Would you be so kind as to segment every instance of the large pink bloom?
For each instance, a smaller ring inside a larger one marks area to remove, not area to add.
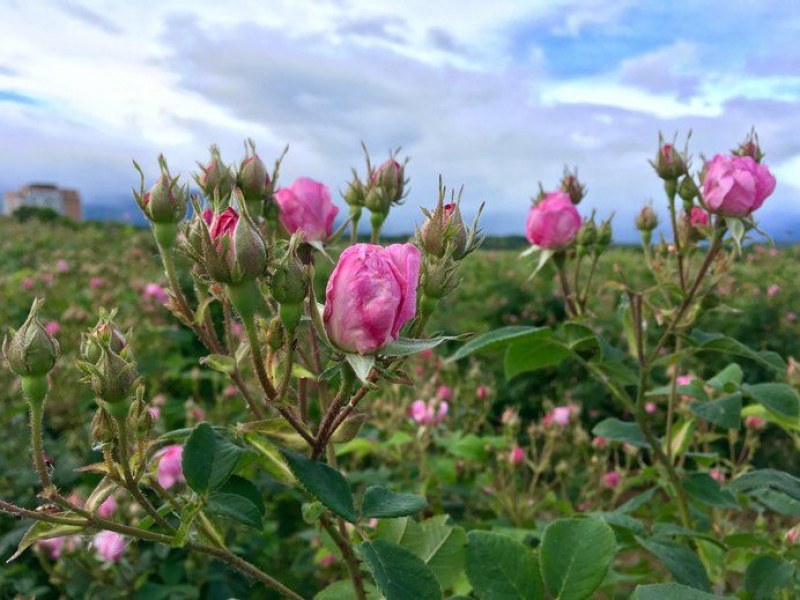
[[[530,209],[526,223],[526,237],[533,244],[541,248],[555,250],[565,247],[573,241],[582,225],[581,218],[578,212],[567,193],[560,191],[548,193],[544,199]]]
[[[294,181],[290,187],[280,189],[275,195],[275,199],[280,208],[280,222],[290,235],[301,230],[305,242],[326,240],[332,234],[334,221],[339,209],[332,203],[329,189],[323,184],[306,177],[301,177]]]
[[[342,350],[363,355],[374,352],[389,342],[396,340],[403,325],[416,314],[416,290],[418,283],[421,258],[421,252],[412,244],[396,244],[386,247],[370,244],[356,244],[347,248],[341,255],[326,287],[326,301],[323,319],[328,336],[333,343]]]
[[[765,200],[775,190],[776,180],[766,166],[758,163],[749,156],[716,155],[712,160],[706,163],[706,172],[703,184],[703,199],[709,211],[723,216],[740,217],[746,216],[759,208]]]
[[[169,445],[158,451],[154,457],[158,459],[157,478],[159,485],[165,489],[168,489],[174,485],[185,481],[182,469],[182,459],[183,445]]]

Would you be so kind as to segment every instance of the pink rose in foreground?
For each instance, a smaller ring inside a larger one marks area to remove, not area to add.
[[[117,502],[114,496],[110,494],[106,499],[98,508],[98,514],[103,518],[108,518],[113,515],[117,508]]]
[[[93,539],[92,544],[95,549],[97,556],[104,561],[109,562],[118,562],[124,553],[125,545],[125,540],[121,535],[115,532],[105,530],[96,534]]]
[[[582,225],[581,218],[568,194],[559,191],[548,193],[542,201],[532,207],[529,212],[526,223],[526,237],[530,243],[544,249],[557,250],[567,246],[574,240]]]
[[[280,189],[275,195],[275,199],[280,209],[280,222],[289,234],[302,231],[304,241],[309,242],[326,240],[332,234],[334,221],[339,209],[332,203],[329,189],[323,184],[306,177],[301,177],[294,181],[290,187]]]
[[[418,284],[421,258],[421,252],[411,244],[396,244],[386,247],[370,244],[354,244],[343,252],[328,282],[326,290],[326,300],[323,318],[325,329],[331,342],[343,351],[362,355],[374,352],[388,343],[397,339],[403,325],[416,314],[416,289]]]
[[[183,483],[185,479],[182,472],[182,459],[183,445],[169,445],[156,452],[154,458],[158,459],[157,478],[159,485],[165,489],[168,489],[178,483]]]
[[[517,466],[523,463],[525,459],[525,453],[524,449],[516,445],[511,451],[509,456],[509,460],[513,466]]]
[[[716,155],[712,160],[706,163],[706,171],[703,183],[703,200],[709,211],[716,214],[733,217],[744,217],[761,207],[765,200],[775,190],[776,180],[766,166],[758,163],[749,156]]]
[[[422,400],[418,398],[410,407],[409,412],[412,419],[420,426],[435,426],[441,423],[444,418],[447,414],[449,409],[449,404],[445,401],[438,402],[431,400],[426,403]]]
[[[606,488],[611,489],[616,488],[619,484],[621,480],[621,475],[616,471],[611,471],[603,475],[603,484]]]

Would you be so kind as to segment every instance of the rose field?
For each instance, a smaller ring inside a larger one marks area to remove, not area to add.
[[[614,215],[583,210],[586,188],[573,170],[534,197],[516,238],[485,237],[480,225],[493,203],[472,214],[460,205],[462,191],[440,181],[438,199],[415,195],[403,155],[375,156],[356,168],[341,195],[309,176],[284,181],[278,160],[259,156],[252,141],[236,162],[213,147],[194,173],[172,172],[167,157],[144,158],[131,169],[132,198],[150,226],[70,221],[44,210],[24,210],[0,219],[0,337],[4,337],[0,378],[0,589],[3,598],[197,598],[579,600],[586,598],[656,600],[797,598],[800,591],[800,366],[800,248],[775,244],[758,226],[759,210],[778,184],[753,132],[739,146],[703,159],[660,137],[654,155],[640,159],[664,194],[636,216],[641,245],[616,244]],[[422,207],[415,229],[389,239],[382,233],[400,202]]]

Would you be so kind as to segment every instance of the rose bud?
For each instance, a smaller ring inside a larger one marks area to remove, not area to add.
[[[295,180],[290,187],[278,190],[275,195],[275,199],[280,209],[279,221],[290,235],[300,231],[303,236],[303,242],[321,242],[329,238],[333,231],[333,224],[339,209],[332,203],[329,189],[324,185],[307,177],[302,177]]]
[[[692,204],[693,200],[698,196],[699,190],[693,179],[689,174],[681,179],[677,191],[684,203],[685,208],[686,207]]]
[[[129,398],[137,386],[139,379],[136,363],[131,354],[129,348],[124,349],[120,355],[116,353],[107,346],[102,348],[102,356],[94,366],[84,363],[84,368],[89,374],[89,382],[96,396],[110,405],[121,403]],[[114,407],[111,414],[116,417],[120,415]],[[127,406],[124,411],[127,415]]]
[[[732,152],[736,156],[752,158],[755,162],[760,163],[764,156],[764,152],[761,150],[757,134],[754,129],[753,129],[739,146],[737,149]]]
[[[178,187],[178,177],[173,178],[170,174],[165,158],[161,154],[158,159],[161,174],[158,179],[148,191],[144,191],[144,175],[138,164],[134,162],[135,167],[139,171],[141,178],[140,192],[134,192],[134,197],[148,220],[153,223],[155,236],[159,244],[165,248],[170,248],[174,242],[177,235],[177,225],[186,215],[189,196],[188,187]]]
[[[394,157],[391,157],[370,174],[370,185],[364,202],[371,211],[387,215],[392,205],[399,204],[404,196],[404,187],[406,182],[404,176],[405,165],[401,165]]]
[[[621,481],[621,476],[619,472],[615,471],[611,471],[604,474],[603,479],[603,485],[609,489],[613,489],[617,487]]]
[[[613,232],[610,218],[606,220],[602,221],[597,231],[597,242],[595,248],[596,252],[601,253],[610,245],[613,237]]]
[[[577,168],[574,173],[565,168],[563,176],[560,185],[560,190],[568,194],[573,204],[578,205],[586,195],[586,187],[579,182],[577,175]]]
[[[775,189],[776,181],[766,166],[758,163],[749,156],[716,155],[711,161],[707,162],[703,186],[703,203],[710,213],[728,217],[746,217],[759,208]]]
[[[637,216],[635,221],[637,229],[642,232],[652,232],[658,225],[659,220],[657,215],[651,206],[644,206]]]
[[[659,134],[659,149],[655,161],[650,161],[659,177],[665,180],[675,182],[680,177],[688,174],[688,161],[685,155],[681,153],[675,148],[674,143],[664,143],[663,137]]]
[[[19,377],[43,377],[52,370],[60,353],[59,345],[55,338],[48,334],[44,326],[39,319],[39,311],[44,301],[38,298],[33,301],[27,318],[18,331],[9,328],[9,335],[3,340],[3,352],[12,371]]]
[[[330,341],[341,350],[362,355],[373,353],[388,343],[397,339],[401,329],[415,314],[421,255],[420,251],[412,244],[396,244],[386,247],[370,244],[356,244],[344,250],[327,284],[323,322]]]
[[[194,177],[198,185],[207,199],[212,200],[216,197],[226,204],[234,186],[234,179],[230,169],[222,160],[218,146],[212,145],[210,149],[211,158],[205,166],[199,163],[197,164],[202,172]]]
[[[581,217],[568,195],[560,191],[547,193],[542,201],[530,208],[526,223],[526,238],[533,244],[543,249],[556,250],[564,249],[572,243],[582,225]]]
[[[297,247],[302,237],[302,233],[296,233],[292,238],[287,252],[283,259],[276,267],[271,280],[271,291],[273,298],[280,303],[280,314],[282,323],[289,331],[293,331],[301,319],[303,311],[303,302],[306,297],[308,289],[308,275],[307,268],[302,262],[297,253]]]
[[[263,200],[272,194],[272,185],[265,165],[256,152],[253,140],[248,140],[246,145],[247,156],[241,163],[236,178],[237,185],[241,190],[250,212],[254,217],[263,214]]]
[[[511,451],[509,455],[509,460],[512,465],[517,466],[521,465],[525,459],[525,450],[519,446],[515,446]]]
[[[203,263],[211,278],[221,283],[234,284],[246,281],[253,281],[265,272],[268,263],[267,248],[262,236],[249,214],[241,191],[235,187],[233,194],[241,211],[241,214],[231,207],[214,214],[210,226],[206,225],[206,218],[196,215],[195,220],[199,224],[203,249]]]
[[[451,245],[453,258],[458,260],[464,256],[467,249],[468,239],[468,233],[462,219],[458,203],[452,203],[444,204],[441,200],[432,213],[424,211],[428,218],[417,234],[417,239],[424,252],[440,258],[444,256],[449,244]]]
[[[110,315],[101,310],[101,317],[94,329],[88,334],[83,335],[80,349],[82,358],[86,361],[95,364],[101,358],[103,346],[109,346],[115,353],[120,354],[127,344],[126,338],[113,321],[114,310]]]
[[[101,407],[97,409],[91,422],[90,429],[91,439],[96,443],[102,445],[110,443],[115,439],[115,435],[112,422],[110,417],[104,408]]]

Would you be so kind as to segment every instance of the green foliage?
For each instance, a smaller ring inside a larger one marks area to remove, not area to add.
[[[197,493],[203,495],[216,490],[225,484],[233,472],[243,452],[241,448],[230,442],[214,431],[208,423],[201,423],[193,431],[186,442],[182,458],[182,470],[189,486]]]
[[[500,534],[480,531],[471,531],[467,537],[466,567],[469,580],[477,596],[484,600],[540,600],[545,598],[537,557],[532,550],[519,543]]]

